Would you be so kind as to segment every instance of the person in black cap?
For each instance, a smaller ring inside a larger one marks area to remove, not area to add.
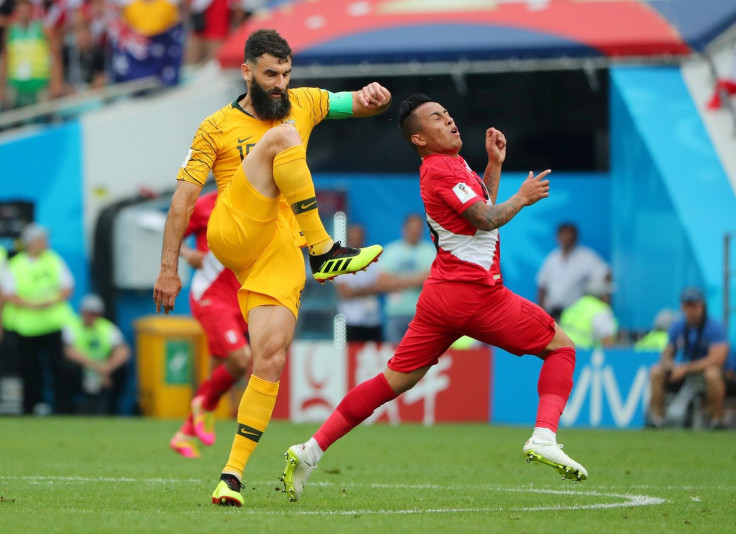
[[[651,391],[649,418],[650,426],[657,427],[665,426],[665,393],[669,391],[677,391],[688,376],[700,375],[704,378],[706,397],[706,410],[711,413],[711,428],[723,428],[723,415],[725,392],[723,368],[728,352],[728,345],[726,329],[720,322],[708,316],[706,302],[702,290],[696,287],[686,287],[680,294],[681,309],[683,316],[670,327],[668,334],[668,342],[661,354],[660,361],[652,367],[650,375]]]

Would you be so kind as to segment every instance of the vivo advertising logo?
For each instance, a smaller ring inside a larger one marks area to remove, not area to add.
[[[569,427],[642,428],[649,399],[649,368],[660,358],[657,352],[636,352],[626,349],[591,350],[576,350],[576,369],[573,390],[561,418],[561,425]],[[518,358],[499,350],[495,356],[492,422],[529,425],[534,423],[538,400],[536,386],[542,361],[532,356]]]
[[[601,426],[603,420],[604,410],[610,414],[616,427],[623,428],[631,426],[637,414],[637,425],[641,426],[643,414],[646,409],[650,395],[648,366],[642,364],[636,369],[633,381],[622,392],[613,365],[605,365],[605,356],[603,350],[595,349],[591,355],[589,364],[584,366],[577,377],[575,386],[560,421],[565,427],[580,424],[593,427]],[[588,411],[582,411],[587,399]]]

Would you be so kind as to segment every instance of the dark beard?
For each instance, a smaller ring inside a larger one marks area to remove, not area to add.
[[[291,108],[291,104],[287,92],[281,93],[279,100],[273,100],[270,93],[263,89],[254,78],[249,88],[251,102],[258,119],[265,120],[280,120],[284,119],[290,114]]]

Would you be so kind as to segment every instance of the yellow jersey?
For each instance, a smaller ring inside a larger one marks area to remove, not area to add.
[[[245,111],[239,104],[244,95],[240,95],[235,101],[225,106],[203,120],[196,133],[189,151],[177,175],[177,179],[203,186],[211,170],[216,182],[218,194],[228,187],[237,168],[255,145],[267,131],[277,125],[291,121],[298,132],[306,149],[313,128],[328,116],[329,108],[329,91],[317,88],[297,88],[287,90],[291,104],[291,112],[285,119],[269,121],[259,120]],[[295,230],[297,243],[303,245],[303,240],[299,238],[298,225],[286,200],[281,196],[279,207],[279,216],[286,218]]]
[[[282,123],[292,121],[300,136],[306,149],[313,128],[327,117],[329,110],[329,92],[318,88],[297,88],[288,90],[291,107],[291,114],[283,120],[267,121],[259,120],[242,109],[238,102],[244,95],[222,108],[203,120],[198,129],[186,158],[179,171],[177,179],[203,186],[211,170],[216,181],[218,192],[222,192],[229,184],[237,168],[249,152],[268,130]]]

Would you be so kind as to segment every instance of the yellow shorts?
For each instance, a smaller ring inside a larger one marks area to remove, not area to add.
[[[242,313],[246,319],[251,308],[264,305],[281,305],[287,307],[297,318],[301,292],[305,284],[305,266],[303,254],[298,245],[301,239],[295,227],[295,221],[286,203],[279,198],[267,198],[255,190],[245,176],[242,166],[239,166],[229,187],[219,194],[208,223],[207,237],[210,248],[219,261],[235,273],[241,285],[238,297]],[[234,208],[231,195],[238,195],[238,205],[248,205],[248,212]]]

